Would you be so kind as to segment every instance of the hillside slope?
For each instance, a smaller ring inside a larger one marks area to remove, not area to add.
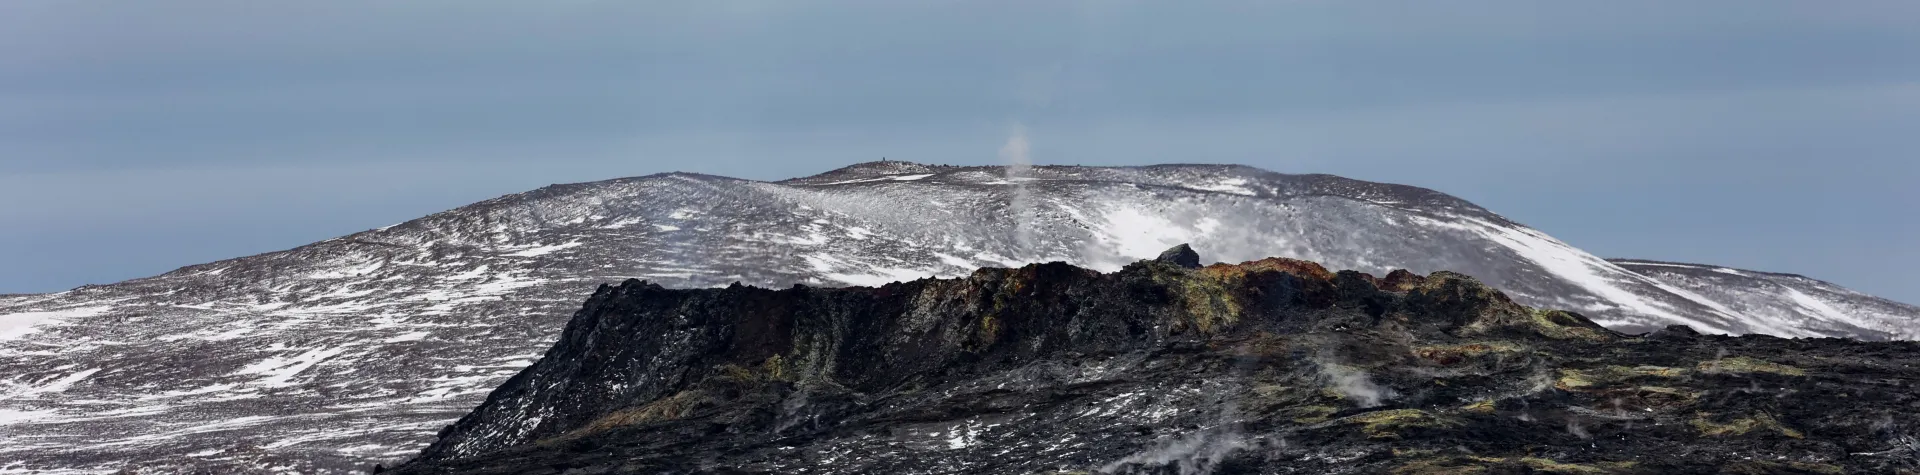
[[[1679,322],[1707,332],[1880,339],[1912,335],[1910,310],[1860,315],[1843,326],[1825,323],[1817,308],[1738,309],[1682,282],[1650,277],[1599,258],[1462,200],[1432,190],[1319,175],[1287,175],[1242,166],[1040,167],[1010,177],[1003,169],[873,162],[795,180],[764,182],[679,173],[546,187],[285,251],[186,267],[163,275],[53,294],[0,297],[0,431],[0,469],[97,473],[137,464],[162,474],[194,469],[222,472],[274,468],[321,474],[407,457],[551,345],[577,304],[599,285],[636,277],[674,288],[715,287],[737,282],[764,287],[873,285],[928,276],[963,276],[980,267],[1059,261],[1107,272],[1185,241],[1228,263],[1283,255],[1381,275],[1400,267],[1424,274],[1447,269],[1474,276],[1527,305],[1575,310],[1617,330],[1637,333]]]
[[[1843,335],[1848,334],[1883,335],[1888,338],[1906,340],[1920,339],[1920,322],[1914,322],[1914,315],[1920,315],[1920,307],[1871,296],[1827,282],[1798,275],[1765,272],[1706,265],[1629,259],[1609,259],[1614,263],[1626,269],[1688,291],[1751,318],[1794,322],[1800,329],[1814,333]]]

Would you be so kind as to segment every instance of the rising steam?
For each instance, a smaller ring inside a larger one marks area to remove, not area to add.
[[[1099,473],[1108,474],[1144,472],[1161,473],[1157,468],[1171,468],[1181,475],[1197,475],[1210,474],[1231,453],[1248,448],[1250,444],[1234,430],[1223,433],[1203,432],[1193,433],[1176,439],[1164,440],[1154,448],[1131,455],[1102,467]]]
[[[1005,164],[1005,179],[1013,184],[1013,195],[1010,201],[1010,210],[1013,214],[1015,241],[1018,248],[1018,258],[1029,259],[1035,255],[1032,230],[1035,214],[1027,183],[1031,176],[1032,162],[1029,153],[1029,144],[1024,126],[1016,124],[1007,140],[999,150],[1000,157]]]
[[[1319,364],[1320,371],[1327,379],[1330,387],[1361,407],[1376,407],[1393,398],[1398,397],[1398,393],[1392,389],[1375,384],[1364,371],[1337,364]]]

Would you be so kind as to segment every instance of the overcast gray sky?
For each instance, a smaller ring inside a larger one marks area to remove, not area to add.
[[[966,2],[331,0],[313,2],[9,0],[0,3],[0,292],[40,292],[156,274],[179,266],[287,248],[539,186],[679,170],[760,179],[800,176],[879,157],[948,164],[991,164],[1012,123],[1025,125],[1036,162],[1062,164],[1240,163],[1288,173],[1316,172],[1433,188],[1471,200],[1599,255],[1699,262],[1808,275],[1910,303],[1920,299],[1920,2],[1715,0],[1509,1],[974,1]]]

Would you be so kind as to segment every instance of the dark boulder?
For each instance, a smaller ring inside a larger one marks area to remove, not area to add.
[[[1161,253],[1156,259],[1158,261],[1171,263],[1181,267],[1190,269],[1202,267],[1199,255],[1187,244],[1180,244]]]

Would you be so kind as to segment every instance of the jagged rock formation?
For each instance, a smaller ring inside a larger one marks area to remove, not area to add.
[[[103,473],[130,467],[154,474],[272,472],[337,473],[409,457],[551,345],[583,297],[602,284],[639,277],[672,288],[722,287],[736,281],[761,287],[869,285],[930,276],[963,277],[980,267],[1059,261],[1108,272],[1179,243],[1191,242],[1212,260],[1236,262],[1283,255],[1381,275],[1396,268],[1469,274],[1527,305],[1574,310],[1616,330],[1638,333],[1681,322],[1705,332],[1913,339],[1920,330],[1912,307],[1877,306],[1865,295],[1802,289],[1806,296],[1849,317],[1840,321],[1783,298],[1720,303],[1719,296],[1782,295],[1772,284],[1756,281],[1748,294],[1722,294],[1747,284],[1693,286],[1685,281],[1651,277],[1601,259],[1458,198],[1430,190],[1321,175],[1290,175],[1237,166],[1037,167],[1011,178],[1002,169],[875,162],[794,180],[767,182],[678,173],[547,187],[290,250],[186,267],[164,275],[46,295],[0,295],[0,435],[0,471]]]
[[[771,290],[737,285],[722,289],[675,290],[640,281],[601,287],[569,323],[558,344],[440,436],[403,474],[824,473],[1914,473],[1920,459],[1920,343],[1706,336],[1679,325],[1643,336],[1618,334],[1572,312],[1529,309],[1471,278],[1443,271],[1423,276],[1400,270],[1379,278],[1353,271],[1331,272],[1313,262],[1279,258],[1190,269],[1175,259],[1144,260],[1109,275],[1060,263],[984,269],[954,280],[924,279],[872,288]]]

